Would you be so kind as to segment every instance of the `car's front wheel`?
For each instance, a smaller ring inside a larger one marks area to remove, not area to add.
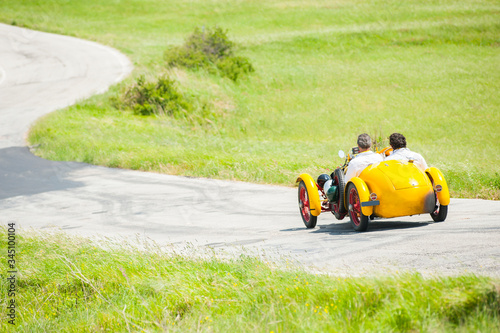
[[[350,183],[347,188],[347,193],[348,207],[351,223],[355,231],[366,231],[370,220],[369,216],[363,215],[361,207],[361,203],[358,191],[356,187],[353,183]]]
[[[303,222],[307,228],[315,228],[317,221],[317,216],[313,216],[311,213],[310,206],[309,195],[304,181],[299,182],[298,194],[298,198],[299,208]]]

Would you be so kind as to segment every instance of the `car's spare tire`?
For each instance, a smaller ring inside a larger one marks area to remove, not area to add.
[[[345,207],[345,198],[344,194],[345,190],[345,180],[343,171],[338,167],[332,174],[331,176],[333,180],[332,184],[338,187],[338,200],[332,203],[332,211],[336,218],[340,220],[344,218],[347,213],[347,209]]]

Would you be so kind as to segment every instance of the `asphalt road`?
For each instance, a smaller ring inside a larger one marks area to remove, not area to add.
[[[115,241],[154,240],[161,247],[197,254],[234,256],[243,253],[257,255],[264,260],[284,262],[291,261],[315,271],[346,275],[415,271],[428,275],[453,275],[469,273],[500,277],[500,201],[452,199],[447,221],[435,224],[428,215],[373,221],[365,233],[354,233],[347,218],[339,222],[330,214],[322,214],[315,229],[305,229],[298,212],[296,188],[182,177],[99,167],[80,163],[47,161],[32,155],[26,145],[24,136],[30,124],[42,115],[71,104],[78,100],[103,91],[129,74],[132,67],[127,58],[111,48],[73,38],[31,31],[0,24],[0,223],[16,222],[19,232],[28,232],[31,228],[89,236],[98,242],[110,237]]]

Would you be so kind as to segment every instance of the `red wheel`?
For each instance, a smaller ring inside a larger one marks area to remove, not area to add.
[[[347,189],[348,200],[349,208],[349,214],[352,226],[353,226],[354,230],[359,231],[364,231],[368,228],[369,218],[370,217],[363,215],[361,208],[361,204],[358,192],[354,184],[350,183]]]
[[[301,214],[302,219],[304,223],[307,228],[315,228],[317,221],[317,216],[312,216],[310,208],[309,195],[305,184],[302,180],[299,185],[298,192],[299,209]]]

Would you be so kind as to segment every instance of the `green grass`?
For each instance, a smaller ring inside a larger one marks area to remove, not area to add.
[[[114,167],[129,168],[183,175],[242,180],[252,182],[292,185],[298,173],[308,172],[314,175],[331,170],[341,163],[335,152],[354,146],[357,135],[364,132],[385,138],[393,132],[405,133],[410,148],[421,153],[429,164],[441,168],[449,183],[453,196],[498,199],[500,195],[500,143],[500,30],[498,1],[297,1],[98,1],[25,1],[5,0],[0,11],[0,21],[93,40],[116,47],[130,57],[136,66],[133,77],[143,74],[151,78],[167,72],[162,55],[169,45],[179,45],[198,26],[222,26],[239,46],[238,53],[250,59],[257,72],[237,83],[201,72],[175,70],[169,74],[179,81],[182,91],[192,98],[212,105],[216,115],[208,124],[179,119],[138,117],[114,110],[108,100],[133,83],[131,79],[102,96],[98,96],[46,117],[32,128],[28,141],[41,145],[36,153],[44,158],[81,161]]]
[[[231,259],[223,259],[223,255],[210,249],[200,255],[200,249],[186,249],[185,254],[148,242],[139,245],[142,251],[127,242],[93,241],[61,234],[24,232],[18,230],[16,250],[17,277],[16,308],[16,332],[291,332],[410,332],[492,332],[500,330],[500,281],[491,278],[471,276],[425,278],[418,274],[405,274],[382,277],[342,277],[311,274],[286,262],[272,264],[247,256]],[[1,308],[6,309],[7,296],[6,259],[0,263]],[[7,249],[6,227],[0,229],[0,248]],[[0,330],[13,332],[2,310]],[[186,253],[198,253],[196,258]]]

